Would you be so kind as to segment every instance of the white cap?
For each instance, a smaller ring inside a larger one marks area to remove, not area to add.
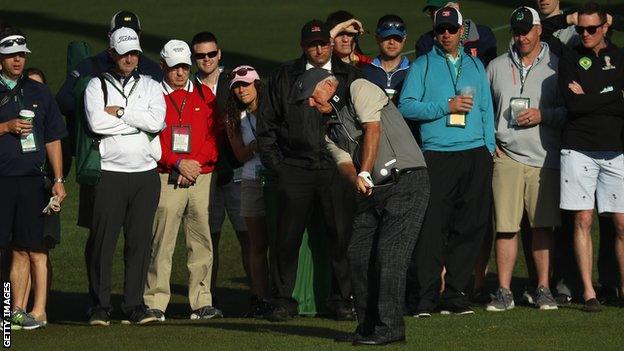
[[[26,40],[24,36],[20,35],[10,35],[0,40],[0,54],[10,54],[22,52],[31,53],[31,51],[27,48],[26,44]]]
[[[179,64],[185,64],[190,66],[192,65],[191,56],[191,52],[190,48],[186,42],[179,40],[174,39],[167,42],[164,46],[160,53],[160,57],[165,62],[168,67],[173,67]]]
[[[137,51],[142,52],[139,41],[139,38],[136,32],[132,29],[125,27],[121,27],[113,32],[110,37],[110,48],[114,49],[119,55],[123,55],[131,51]]]

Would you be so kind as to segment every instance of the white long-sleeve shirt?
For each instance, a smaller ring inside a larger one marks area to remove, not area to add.
[[[100,143],[101,165],[102,170],[121,172],[141,172],[156,168],[156,163],[161,157],[161,150],[159,136],[150,141],[146,133],[159,133],[165,126],[166,105],[160,84],[148,76],[140,75],[139,78],[130,77],[124,87],[116,78],[111,81],[104,79],[107,87],[108,100],[105,106],[104,97],[100,80],[96,77],[88,83],[85,93],[84,102],[86,115],[89,126],[92,131],[103,136]],[[122,106],[125,114],[120,118],[108,114],[105,110],[106,106]],[[131,93],[137,79],[137,85]],[[124,93],[125,97],[120,92]]]

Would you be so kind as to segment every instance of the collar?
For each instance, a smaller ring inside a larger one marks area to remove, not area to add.
[[[331,73],[332,71],[332,59],[330,56],[330,60],[324,65],[321,68],[326,70]],[[315,67],[307,61],[306,60],[305,69],[306,71],[310,69]]]
[[[408,69],[410,65],[410,61],[404,56],[402,56],[402,58],[398,66],[390,72],[387,73],[395,72],[401,70]],[[382,69],[383,70],[381,59],[381,58],[380,54],[379,56],[375,57],[371,63],[373,65]]]
[[[164,94],[167,95],[171,94],[175,91],[180,90],[189,91],[187,92],[192,93],[194,89],[194,87],[189,78],[185,87],[180,89],[175,90],[172,88],[163,80],[161,86]]]
[[[510,46],[509,52],[510,52],[512,59],[515,65],[519,68],[524,68],[524,66],[513,42]],[[547,43],[543,42],[541,42],[541,47],[542,45],[540,52],[533,62],[531,64],[529,67],[532,67],[542,61],[546,54],[549,50],[549,47]]]
[[[437,55],[438,55],[442,58],[446,59],[446,58],[448,54],[441,48],[440,44],[436,41],[434,41],[434,47],[433,49]],[[463,46],[461,43],[458,48],[458,52],[457,59],[451,59],[449,58],[452,62],[458,59],[462,56],[465,55]]]
[[[133,70],[133,71],[129,76],[125,77],[122,76],[115,71],[115,67],[111,67],[108,71],[109,74],[117,81],[121,83],[122,87],[126,85],[130,80],[130,78],[138,79],[140,74],[139,75],[138,69]]]
[[[606,40],[606,47],[602,49],[596,54],[593,50],[585,48],[582,44],[579,44],[580,49],[579,50],[579,54],[581,55],[595,57],[599,57],[612,51],[617,50],[617,48],[608,40]]]

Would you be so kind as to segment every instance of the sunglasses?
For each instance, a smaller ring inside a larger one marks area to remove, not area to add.
[[[193,54],[193,58],[196,60],[200,60],[205,58],[206,57],[211,58],[215,58],[218,54],[218,50],[214,50],[216,51],[213,51],[205,53],[195,53]]]
[[[602,27],[605,23],[604,22],[598,25],[582,27],[584,26],[575,26],[575,31],[580,35],[582,35],[586,30],[589,35],[594,35],[596,32],[598,28]]]
[[[26,43],[26,39],[24,38],[16,38],[14,39],[7,40],[5,41],[0,43],[0,47],[7,48],[16,45],[25,45]]]
[[[377,32],[378,34],[384,31],[392,29],[396,29],[396,30],[404,33],[405,31],[405,26],[403,23],[393,22],[386,22],[377,27]]]
[[[255,71],[255,69],[250,67],[243,67],[245,68],[241,68],[235,71],[230,72],[228,75],[228,79],[231,80],[235,78],[236,76],[240,76],[242,77],[246,76],[248,72],[253,71]]]
[[[459,30],[460,27],[458,26],[452,26],[445,25],[436,27],[435,28],[434,30],[436,34],[441,35],[448,31],[449,34],[456,34]]]

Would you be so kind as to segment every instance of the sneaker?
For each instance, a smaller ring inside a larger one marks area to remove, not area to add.
[[[420,318],[429,318],[431,317],[431,313],[430,311],[426,311],[422,310],[424,311],[417,311],[413,316],[413,317]]]
[[[530,292],[528,288],[525,287],[525,288],[521,297],[521,301],[526,304],[529,305],[536,305],[536,296],[535,296]]]
[[[92,310],[91,315],[89,319],[89,325],[94,326],[109,326],[110,324],[110,316],[109,312],[104,309],[100,308],[96,308]]]
[[[515,305],[512,292],[510,290],[500,287],[499,288],[494,297],[490,303],[486,306],[486,311],[495,312],[500,312],[509,310],[514,309]]]
[[[583,309],[583,311],[588,312],[598,312],[602,311],[602,306],[600,302],[595,298],[593,298],[586,301],[585,302]]]
[[[441,304],[441,309],[440,314],[445,315],[471,315],[475,313],[470,307],[468,299],[465,299],[465,303],[463,300],[459,300],[459,302],[455,302],[451,303],[447,302]]]
[[[152,313],[155,317],[156,316],[158,322],[163,322],[166,320],[164,312],[158,309],[148,309],[148,312]]]
[[[192,320],[204,319],[223,318],[223,314],[221,310],[218,309],[211,306],[205,306],[196,310],[191,313],[190,318]]]
[[[47,325],[47,313],[44,312],[43,314],[39,315],[35,315],[31,313],[30,313],[32,317],[36,319],[35,320],[42,323],[45,328]]]
[[[17,330],[21,329],[28,330],[32,330],[45,327],[43,323],[38,321],[31,315],[25,312],[24,310],[19,309],[14,311],[11,317],[11,324],[12,330]]]
[[[540,310],[554,310],[558,309],[557,304],[549,288],[543,286],[539,286],[536,291],[535,296],[536,294],[536,303]]]
[[[566,294],[558,294],[555,298],[555,300],[559,307],[560,306],[567,306],[571,305],[572,297]]]
[[[152,309],[148,309],[144,306],[137,306],[134,310],[128,317],[128,318],[121,321],[121,324],[129,325],[131,324],[144,325],[152,323],[158,321],[158,318]]]

